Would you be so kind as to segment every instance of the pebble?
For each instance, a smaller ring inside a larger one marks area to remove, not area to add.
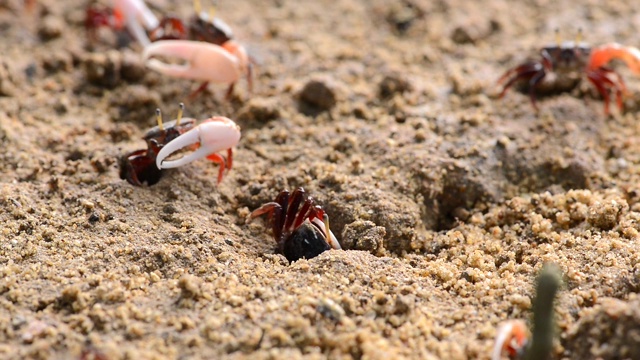
[[[335,90],[328,80],[313,79],[305,84],[299,95],[300,100],[320,110],[330,110],[337,102]]]

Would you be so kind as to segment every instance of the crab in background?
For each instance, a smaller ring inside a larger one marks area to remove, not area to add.
[[[332,249],[342,249],[329,227],[329,217],[320,206],[316,205],[314,199],[306,194],[303,188],[298,188],[292,194],[287,190],[282,191],[273,202],[268,202],[252,212],[249,220],[267,214],[273,230],[273,236],[277,243],[277,252],[283,254],[291,263],[302,258],[310,259],[319,255],[323,252]]]
[[[614,93],[618,108],[623,111],[623,96],[627,90],[623,79],[618,72],[607,65],[612,61],[618,59],[624,61],[634,74],[640,73],[640,50],[634,47],[626,46],[616,43],[610,43],[594,47],[580,41],[581,31],[577,40],[560,43],[559,38],[556,44],[544,47],[540,51],[540,59],[528,61],[510,69],[503,74],[497,82],[504,85],[499,96],[503,97],[508,90],[516,83],[523,83],[528,90],[533,108],[537,113],[536,94],[568,91],[576,87],[584,75],[604,99],[605,115],[609,114],[610,93]]]
[[[104,25],[122,28],[124,23],[130,33],[144,48],[142,56],[146,66],[167,76],[202,81],[202,85],[190,95],[192,97],[204,90],[210,82],[230,84],[226,94],[227,99],[231,96],[236,82],[243,76],[247,77],[249,92],[253,89],[252,72],[252,63],[244,47],[233,40],[233,34],[230,27],[214,15],[213,7],[209,12],[202,11],[199,0],[194,1],[195,14],[186,22],[175,16],[164,17],[160,20],[155,16],[142,0],[113,0],[114,6],[113,10],[90,7],[87,11],[86,27],[89,29]],[[170,61],[164,63],[160,58]]]
[[[217,180],[219,184],[222,180],[225,170],[230,170],[232,166],[232,147],[236,145],[240,138],[240,128],[230,119],[223,117],[213,117],[203,121],[200,125],[196,125],[196,119],[182,117],[184,105],[180,103],[180,109],[177,119],[163,124],[160,109],[157,110],[157,116],[158,126],[149,130],[143,138],[147,144],[147,149],[136,150],[119,158],[120,178],[126,180],[133,185],[140,186],[144,183],[152,185],[158,182],[161,178],[163,169],[179,167],[203,157],[221,165]],[[194,151],[178,159],[172,160],[166,160],[169,156],[183,150],[192,150]],[[223,150],[227,150],[227,158],[217,153]]]

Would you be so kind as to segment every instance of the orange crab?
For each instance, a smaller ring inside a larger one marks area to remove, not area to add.
[[[578,40],[546,46],[540,51],[541,59],[528,61],[510,69],[502,75],[497,83],[504,84],[499,97],[503,97],[511,86],[520,82],[525,82],[525,86],[528,90],[533,108],[538,111],[536,100],[536,93],[544,93],[568,91],[576,87],[584,74],[604,99],[605,115],[609,114],[610,93],[614,92],[618,108],[623,111],[623,96],[627,91],[623,78],[615,70],[608,66],[611,61],[617,59],[624,61],[629,68],[636,74],[640,73],[640,50],[634,47],[626,46],[616,43],[609,43],[596,47],[592,47]]]

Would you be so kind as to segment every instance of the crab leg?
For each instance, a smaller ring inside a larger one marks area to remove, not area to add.
[[[163,40],[152,43],[144,49],[143,55],[143,59],[148,67],[161,73],[169,76],[218,83],[234,83],[241,75],[242,71],[242,67],[237,57],[231,54],[222,47],[217,45],[203,42],[198,42],[183,40]],[[155,56],[162,56],[187,61],[185,65],[169,64],[153,58]]]
[[[621,77],[612,70],[603,67],[593,70],[587,72],[587,79],[593,84],[604,99],[605,109],[605,115],[609,115],[609,102],[610,104],[609,88],[615,90],[617,107],[622,111],[623,109],[623,96],[626,92],[626,87]],[[607,76],[608,72],[617,75],[617,83]]]
[[[284,221],[283,207],[277,202],[270,202],[263,205],[259,208],[253,211],[250,215],[249,221],[255,218],[264,214],[269,214],[273,219],[272,231],[275,237],[279,243],[282,238],[282,225]]]

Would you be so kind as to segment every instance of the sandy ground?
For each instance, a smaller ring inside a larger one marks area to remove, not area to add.
[[[192,102],[186,99],[198,83],[167,78],[143,68],[138,44],[116,46],[127,38],[103,28],[91,42],[83,26],[85,1],[38,1],[33,10],[24,10],[19,0],[0,0],[0,273],[0,358],[18,359],[170,359],[183,358],[276,359],[489,359],[497,326],[506,319],[530,319],[534,277],[545,262],[556,262],[564,273],[564,285],[557,298],[557,339],[555,359],[640,359],[640,121],[640,79],[618,63],[629,89],[625,112],[604,116],[602,101],[586,81],[572,91],[540,99],[540,113],[533,112],[526,94],[513,91],[498,100],[498,76],[554,40],[554,28],[571,40],[581,27],[588,42],[640,44],[640,9],[630,1],[587,2],[535,1],[305,1],[220,1],[217,10],[257,61],[254,93],[241,80],[231,101],[224,101],[225,86],[213,86]],[[145,146],[140,138],[154,123],[157,106],[170,118],[182,100],[187,102],[186,115],[202,119],[214,114],[232,117],[244,129],[231,172],[217,185],[217,167],[204,159],[167,173],[155,186],[134,187],[118,177],[117,157]],[[329,212],[333,231],[348,251],[333,251],[291,264],[275,252],[275,243],[264,221],[245,222],[249,213],[284,190],[302,186]],[[156,14],[191,15],[191,6],[162,0],[148,2]]]

